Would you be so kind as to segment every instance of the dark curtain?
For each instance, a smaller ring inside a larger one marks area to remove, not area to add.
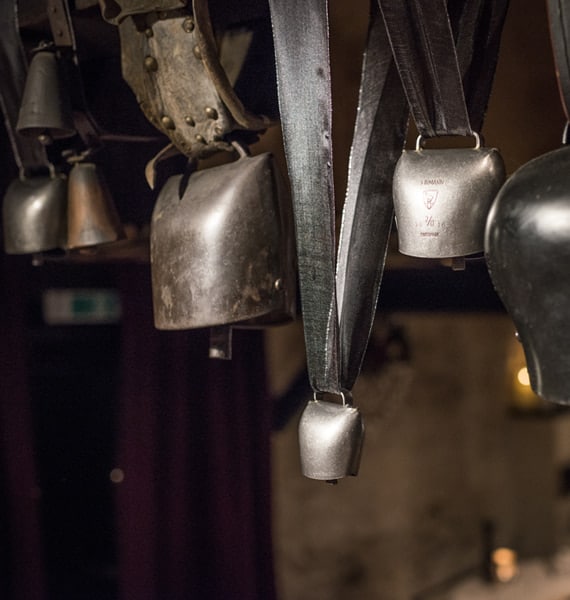
[[[0,317],[1,329],[0,352],[0,480],[1,490],[0,541],[0,592],[3,598],[14,600],[44,600],[46,596],[45,574],[42,552],[40,520],[40,495],[33,448],[33,435],[24,332],[25,280],[30,268],[29,258],[9,257],[0,252]]]
[[[125,477],[117,486],[117,518],[120,598],[126,600],[230,599],[271,600],[274,596],[270,526],[270,450],[269,446],[270,408],[267,394],[261,333],[252,331],[234,332],[234,357],[231,362],[208,359],[208,332],[200,330],[185,332],[158,332],[153,325],[148,267],[130,267],[123,270],[120,278],[123,296],[122,382],[117,465]]]

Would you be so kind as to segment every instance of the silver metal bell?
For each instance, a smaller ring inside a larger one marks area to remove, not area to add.
[[[35,52],[29,67],[16,128],[19,133],[26,136],[40,137],[45,136],[46,140],[64,138],[76,135],[70,98],[68,91],[63,84],[58,59],[54,51],[48,48]]]
[[[72,249],[114,242],[125,237],[121,223],[109,189],[102,173],[94,163],[88,162],[77,162],[72,168],[69,175],[68,194],[68,231],[67,248]]]
[[[418,137],[415,150],[403,152],[396,166],[393,182],[393,197],[400,252],[407,255],[426,258],[444,258],[465,256],[483,251],[485,225],[489,209],[505,178],[505,166],[497,148],[481,148],[479,137],[475,132],[476,144],[475,148],[436,149],[422,149],[422,137]]]
[[[13,181],[8,188],[3,199],[3,227],[4,247],[7,254],[24,254],[41,252],[65,247],[67,230],[67,184],[65,178],[52,172],[52,175],[23,177]]]
[[[281,180],[271,155],[267,153],[252,157],[243,154],[236,162],[193,172],[187,181],[180,175],[168,179],[158,196],[151,222],[151,267],[155,326],[159,329],[186,329],[230,324],[238,327],[257,326],[291,319],[295,311],[295,289],[294,246],[291,209],[283,193]]]
[[[564,147],[534,159],[521,167],[507,181],[497,196],[488,217],[485,240],[485,250],[488,269],[495,288],[513,320],[524,349],[532,389],[546,400],[570,405],[570,147]]]
[[[356,476],[358,472],[364,436],[364,426],[360,411],[349,403],[347,394],[342,394],[343,403],[339,404],[315,398],[307,403],[299,423],[299,442],[302,474],[309,478],[334,482],[339,479],[349,476]]]

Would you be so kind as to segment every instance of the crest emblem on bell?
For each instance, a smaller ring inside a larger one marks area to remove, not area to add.
[[[437,200],[438,192],[437,190],[424,190],[423,195],[424,199],[424,203],[427,209],[431,210],[435,204],[436,200]]]
[[[513,320],[524,349],[532,389],[543,398],[556,403],[570,404],[570,249],[570,147],[564,147],[534,159],[517,170],[502,187],[490,211],[486,228],[485,251],[489,272],[496,290]]]
[[[322,400],[315,398],[307,403],[299,423],[299,442],[302,474],[308,478],[333,482],[341,478],[358,474],[364,436],[364,427],[361,414],[357,407],[352,406],[347,400],[347,394],[342,394],[343,404]]]
[[[490,207],[505,178],[504,164],[497,149],[480,147],[479,135],[475,134],[476,142],[475,148],[426,149],[422,147],[422,137],[418,137],[415,150],[403,152],[396,166],[393,181],[393,197],[400,252],[411,256],[427,258],[448,258],[465,256],[483,251],[485,224]]]
[[[251,157],[244,153],[238,160],[219,166],[193,172],[187,179],[181,175],[169,178],[159,194],[151,220],[151,267],[155,326],[159,329],[186,329],[230,324],[238,327],[257,326],[291,319],[294,314],[295,296],[294,243],[292,235],[292,217],[272,155],[266,153]]]

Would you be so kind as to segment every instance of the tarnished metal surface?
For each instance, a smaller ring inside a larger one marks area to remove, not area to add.
[[[356,476],[358,472],[364,436],[364,428],[361,414],[357,408],[348,404],[337,404],[332,402],[313,399],[306,405],[299,423],[299,441],[302,473],[307,477],[319,480],[333,481],[348,476]]]
[[[16,128],[21,135],[39,138],[44,135],[46,142],[55,139],[70,137],[76,134],[73,119],[72,108],[68,90],[63,85],[57,56],[52,49],[46,48],[35,53],[30,64],[24,90]]]
[[[228,324],[261,325],[267,320],[290,318],[294,312],[295,288],[294,253],[290,209],[281,192],[277,172],[270,154],[264,154],[254,157],[243,157],[232,163],[194,172],[186,183],[182,175],[169,178],[159,195],[153,214],[151,226],[151,264],[155,326],[160,329],[184,329]]]
[[[464,256],[483,251],[485,224],[489,209],[505,178],[505,170],[503,161],[497,149],[486,148],[425,149],[421,148],[411,151],[405,151],[396,166],[393,185],[395,211],[400,253],[427,258],[440,258]]]

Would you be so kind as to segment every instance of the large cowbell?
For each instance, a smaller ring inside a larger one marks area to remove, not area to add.
[[[570,405],[570,147],[564,147],[534,159],[515,172],[499,192],[489,214],[485,239],[485,249],[488,268],[495,287],[513,320],[524,349],[531,385],[534,391],[546,399],[558,403]]]
[[[244,154],[235,162],[193,172],[187,181],[182,175],[171,177],[160,192],[153,213],[151,227],[151,267],[155,326],[159,329],[185,329],[225,325],[240,326],[256,326],[289,320],[294,315],[296,294],[291,208],[283,191],[283,185],[272,156],[266,153],[253,157]]]
[[[431,258],[460,257],[482,252],[484,248],[484,231],[488,212],[496,194],[505,180],[505,170],[503,161],[497,149],[480,147],[479,135],[475,134],[476,146],[472,148],[426,149],[422,147],[422,137],[418,137],[415,151],[404,151],[396,166],[393,183],[394,205],[400,252],[414,257]]]
[[[4,196],[2,209],[3,217],[4,248],[7,254],[27,254],[65,248],[67,235],[67,183],[64,177],[53,172],[49,175],[22,176],[11,183]]]

